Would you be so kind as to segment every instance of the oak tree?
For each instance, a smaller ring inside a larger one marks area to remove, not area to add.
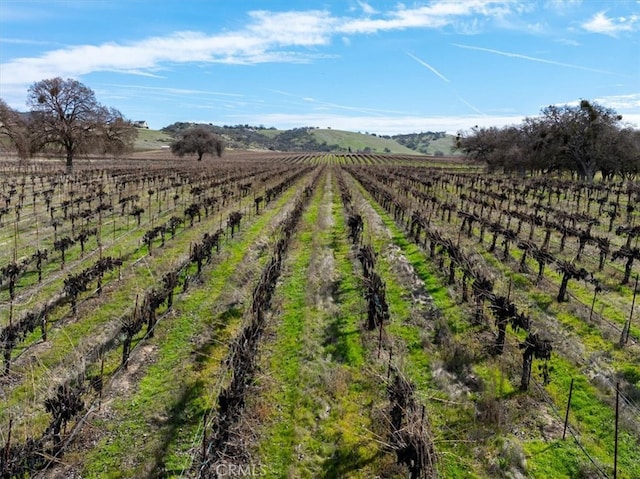
[[[36,82],[29,88],[27,103],[31,110],[30,126],[37,134],[40,145],[59,145],[66,154],[66,164],[68,168],[72,167],[74,156],[80,152],[120,153],[132,147],[135,131],[131,123],[123,118],[119,111],[104,106],[98,102],[93,91],[88,87],[76,80],[57,77]]]
[[[30,156],[32,152],[32,143],[27,121],[22,115],[8,106],[4,100],[0,99],[0,148],[9,146],[15,149],[20,158],[24,159]]]
[[[204,154],[214,154],[220,157],[224,150],[224,144],[221,139],[216,136],[213,132],[203,127],[197,127],[188,130],[177,140],[171,144],[171,150],[173,154],[182,157],[188,154],[198,154],[197,160],[201,161]]]

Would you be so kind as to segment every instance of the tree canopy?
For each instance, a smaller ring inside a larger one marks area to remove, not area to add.
[[[10,107],[0,98],[0,136],[7,141],[0,142],[0,146],[9,146],[15,148],[20,158],[27,158],[33,153],[32,148],[31,133],[24,117]]]
[[[27,103],[31,110],[29,121],[29,127],[32,133],[32,141],[36,150],[48,145],[59,145],[65,151],[67,167],[71,167],[75,155],[79,152],[94,152],[119,154],[131,148],[136,133],[130,122],[124,119],[118,110],[101,105],[96,99],[94,92],[89,88],[76,80],[57,77],[36,82],[29,88]]]
[[[182,157],[188,154],[197,154],[197,160],[201,161],[204,154],[214,154],[220,157],[224,150],[224,142],[209,130],[203,127],[197,127],[185,131],[180,138],[171,144],[171,150],[173,154]]]
[[[539,117],[526,118],[520,126],[480,128],[476,127],[469,133],[459,133],[456,146],[473,158],[487,163],[491,170],[501,169],[505,171],[534,172],[568,171],[583,180],[591,181],[599,171],[605,179],[615,176],[632,177],[640,173],[640,131],[621,125],[622,117],[613,110],[583,99],[577,106],[550,106],[543,108]]]

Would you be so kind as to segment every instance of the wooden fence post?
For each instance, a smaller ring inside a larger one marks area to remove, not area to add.
[[[614,454],[614,470],[613,479],[617,479],[617,467],[618,445],[618,434],[619,412],[619,381],[616,385],[616,396],[615,419],[615,431]]]
[[[571,378],[570,388],[567,405],[565,417],[564,427],[562,439],[564,440],[565,438],[566,432],[568,425],[568,420],[573,388],[574,382],[574,378]]]

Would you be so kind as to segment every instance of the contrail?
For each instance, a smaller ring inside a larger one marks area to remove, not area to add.
[[[532,61],[565,67],[612,75],[618,75],[615,73],[603,70],[595,69],[578,65],[539,58],[516,53],[507,52],[486,48],[453,43],[451,45],[461,48],[472,50],[481,51],[514,58],[518,58]]]
[[[450,84],[450,80],[443,75],[430,65],[418,58],[414,55],[408,52],[406,52],[406,54],[422,65],[424,66],[444,81]]]
[[[475,112],[481,115],[486,116],[484,112],[483,112],[467,101],[458,94],[455,91],[454,93],[458,99],[460,101],[471,109]]]

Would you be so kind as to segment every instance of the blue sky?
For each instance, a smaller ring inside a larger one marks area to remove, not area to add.
[[[281,128],[312,126],[384,134],[436,131],[454,132],[480,126],[516,124],[551,104],[573,104],[585,98],[615,109],[630,125],[640,126],[640,0],[495,0],[419,0],[411,2],[368,0],[285,1],[233,0],[0,0],[0,97],[15,109],[24,110],[28,87],[36,81],[57,76],[76,79],[93,89],[99,102],[120,110],[130,120],[146,120],[152,128],[161,128],[179,120],[225,125],[247,124]]]

